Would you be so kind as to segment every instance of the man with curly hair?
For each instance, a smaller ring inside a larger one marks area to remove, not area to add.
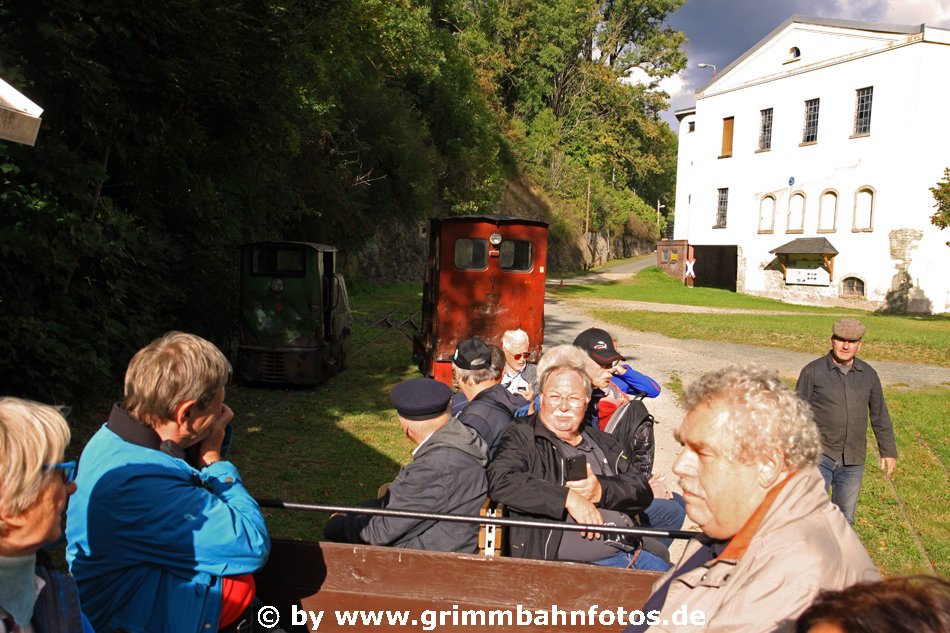
[[[794,631],[795,620],[822,590],[840,589],[859,582],[879,579],[879,575],[850,525],[828,498],[817,464],[820,453],[819,435],[808,407],[773,372],[751,367],[729,367],[699,378],[684,394],[688,413],[675,435],[683,447],[672,468],[683,490],[688,515],[704,533],[689,543],[679,563],[656,582],[654,592],[642,610],[646,615],[641,625],[628,627],[626,631],[690,631],[713,630],[737,632]],[[688,620],[683,622],[684,606]]]

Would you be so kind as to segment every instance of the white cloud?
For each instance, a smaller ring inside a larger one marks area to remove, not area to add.
[[[672,97],[680,95],[686,88],[686,79],[680,74],[661,79],[657,84],[658,88],[668,93]],[[644,84],[648,85],[652,84],[657,80],[640,67],[634,67],[628,72],[626,76],[622,77],[621,81],[630,85]]]
[[[885,21],[904,24],[912,24],[925,23],[930,26],[943,27],[950,27],[950,0],[890,0],[886,2]]]
[[[876,21],[895,24],[910,25],[925,23],[930,26],[950,28],[950,0],[837,0],[834,4],[834,8],[826,12],[829,15],[840,15],[847,19]]]

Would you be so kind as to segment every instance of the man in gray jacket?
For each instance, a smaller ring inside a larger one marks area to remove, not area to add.
[[[487,494],[486,466],[487,452],[485,443],[475,431],[459,422],[450,412],[451,390],[446,385],[428,378],[415,378],[396,384],[390,396],[405,435],[416,445],[411,463],[402,467],[384,495],[365,505],[408,511],[477,516]],[[476,552],[478,525],[474,524],[346,513],[332,515],[325,528],[325,537],[332,541],[378,545],[437,551]]]
[[[814,418],[821,435],[822,452],[819,467],[827,489],[831,489],[833,503],[838,506],[852,526],[863,478],[867,449],[866,433],[869,420],[877,442],[880,455],[880,466],[889,477],[896,467],[897,453],[894,430],[883,395],[882,385],[876,372],[870,365],[856,356],[861,350],[865,326],[855,318],[843,318],[834,323],[831,341],[831,350],[824,356],[811,362],[802,369],[796,387],[798,395],[812,406]]]

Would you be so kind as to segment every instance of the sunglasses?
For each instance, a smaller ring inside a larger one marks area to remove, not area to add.
[[[512,357],[516,360],[526,359],[530,356],[530,352],[523,352],[525,353],[512,354]]]
[[[47,470],[60,470],[63,481],[63,483],[67,485],[73,482],[75,479],[77,467],[77,462],[74,460],[55,464],[50,464],[43,466]]]
[[[604,369],[612,370],[620,365],[622,361],[620,359],[616,359],[610,363],[600,364],[600,366]]]

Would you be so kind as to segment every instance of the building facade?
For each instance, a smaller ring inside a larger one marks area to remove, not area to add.
[[[673,273],[670,262],[678,261],[691,282],[800,303],[926,313],[950,312],[950,234],[931,224],[935,201],[930,191],[950,164],[950,128],[941,114],[950,102],[950,30],[920,25],[912,27],[793,16],[696,92],[696,106],[676,113],[680,121],[678,170],[673,240],[658,247],[658,263]]]

